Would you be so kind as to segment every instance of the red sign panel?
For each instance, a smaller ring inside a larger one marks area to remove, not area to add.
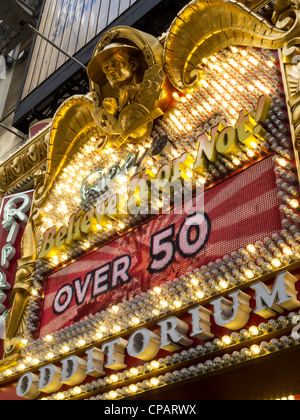
[[[21,242],[25,227],[27,223],[30,211],[33,192],[27,192],[4,197],[1,202],[0,211],[0,315],[0,339],[3,338],[6,312],[9,307],[9,290],[13,287],[18,265],[18,261],[21,257]]]
[[[0,209],[0,253],[1,257],[0,264],[0,285],[4,278],[11,287],[14,283],[17,266],[17,262],[21,257],[21,241],[28,219],[30,211],[33,193],[32,191],[24,193],[16,194],[4,197],[1,202]]]
[[[94,314],[143,292],[167,282],[232,252],[273,234],[281,229],[281,220],[277,195],[276,179],[271,158],[267,158],[237,175],[219,184],[205,192],[204,209],[198,209],[191,215],[174,213],[161,215],[133,231],[49,276],[46,285],[44,305],[41,321],[40,336],[44,336],[76,322],[90,314]]]

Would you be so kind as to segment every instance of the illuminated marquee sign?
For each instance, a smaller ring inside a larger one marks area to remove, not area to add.
[[[120,27],[108,31],[99,42],[88,68],[91,94],[71,97],[62,105],[53,120],[46,173],[38,176],[34,202],[35,217],[27,231],[36,238],[36,246],[26,243],[34,258],[19,261],[20,278],[12,296],[14,300],[5,346],[8,355],[16,355],[16,362],[0,367],[0,378],[6,383],[18,380],[18,397],[56,399],[123,399],[173,385],[187,384],[190,378],[199,381],[216,372],[221,375],[224,368],[244,365],[256,358],[260,361],[273,352],[297,351],[300,342],[291,329],[300,322],[299,302],[300,228],[299,181],[293,143],[297,134],[290,130],[283,87],[289,83],[281,74],[292,48],[273,53],[268,48],[281,48],[298,30],[298,23],[289,14],[285,28],[280,30],[234,0],[194,1],[182,11],[167,33],[164,47],[157,39],[130,28]],[[30,280],[33,289],[27,303],[22,287],[27,291]],[[113,66],[126,75],[125,81],[115,74]],[[240,34],[244,46],[236,46],[236,33]],[[185,196],[185,185],[190,185],[191,196]],[[289,88],[295,89],[299,82],[293,80]],[[24,267],[31,276],[22,279]],[[245,26],[236,28],[234,22],[243,22]],[[295,93],[294,116],[298,107]]]
[[[123,200],[121,196],[117,195],[107,200],[107,204],[101,203],[94,211],[90,210],[84,213],[80,210],[71,216],[68,227],[64,226],[57,231],[56,225],[44,233],[44,240],[38,258],[49,258],[65,245],[69,245],[83,234],[89,233],[107,225],[107,219],[113,219],[129,213],[138,214],[144,210],[142,204],[152,196],[153,188],[158,191],[167,189],[169,183],[175,190],[179,187],[174,182],[188,178],[186,171],[191,169],[200,174],[206,169],[208,162],[216,162],[218,152],[225,157],[237,153],[239,142],[245,145],[252,145],[256,147],[258,139],[263,137],[266,133],[260,122],[266,121],[270,107],[270,101],[262,95],[258,102],[255,119],[244,111],[240,111],[240,116],[235,127],[223,127],[219,125],[211,129],[211,137],[204,133],[199,139],[199,148],[196,163],[188,154],[184,154],[173,162],[172,166],[166,165],[161,168],[156,176],[149,169],[133,177],[129,186],[129,197],[127,202]],[[128,171],[134,164],[136,160],[133,154],[130,154],[122,167],[118,166],[109,169],[107,174],[104,174],[101,168],[94,171],[84,182],[81,189],[81,196],[85,203],[88,191],[102,191],[124,171]],[[88,186],[90,178],[97,176],[93,184]],[[150,214],[155,214],[152,207]],[[168,190],[170,195],[171,190],[169,186]],[[152,187],[148,188],[151,182]]]
[[[214,316],[214,321],[217,326],[224,327],[230,330],[238,330],[242,328],[248,323],[252,309],[250,305],[251,296],[237,289],[237,291],[229,295],[230,300],[223,297],[211,300],[210,304],[213,308],[213,312],[202,306],[195,307],[189,311],[191,318],[190,325],[175,316],[169,317],[158,323],[160,334],[141,327],[133,332],[127,341],[120,337],[107,342],[100,349],[95,347],[86,351],[86,359],[75,356],[66,357],[61,360],[62,368],[50,363],[39,370],[40,376],[32,373],[27,373],[20,378],[17,388],[17,396],[29,399],[37,399],[42,392],[47,394],[59,391],[63,385],[74,386],[80,384],[89,376],[99,378],[106,375],[106,370],[120,371],[126,369],[127,365],[125,359],[135,358],[147,362],[151,361],[163,350],[170,352],[178,351],[182,347],[189,347],[193,344],[195,339],[205,341],[214,337],[211,328],[210,316]],[[251,288],[255,291],[255,298],[256,306],[253,310],[255,314],[267,319],[273,316],[277,312],[283,312],[285,308],[290,311],[300,307],[300,303],[297,299],[297,291],[294,287],[299,280],[286,271],[278,275],[272,288],[268,288],[264,283],[258,282],[253,284]],[[259,346],[253,346],[253,352],[259,351]],[[258,334],[258,328],[256,332],[252,329],[253,335]],[[103,361],[106,355],[106,363]],[[189,330],[190,338],[187,336]],[[232,340],[228,337],[229,343]]]
[[[201,207],[195,216],[183,214],[163,214],[109,244],[54,273],[49,275],[45,292],[44,308],[41,323],[40,336],[44,336],[90,314],[95,313],[154,287],[179,277],[183,274],[244,246],[253,241],[271,235],[280,229],[281,223],[278,200],[276,196],[276,181],[273,168],[272,158],[267,158],[237,176],[222,183],[204,194],[205,213]],[[190,207],[194,208],[193,202]]]

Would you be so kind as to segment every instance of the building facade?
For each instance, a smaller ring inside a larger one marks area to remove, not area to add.
[[[297,399],[300,393],[298,375],[300,335],[300,292],[299,87],[299,1],[261,1],[209,0],[147,2],[143,0],[128,2],[76,1],[44,2],[38,28],[48,39],[81,62],[81,68],[39,36],[34,42],[13,124],[15,128],[30,134],[28,141],[1,164],[1,210],[0,329],[4,354],[0,365],[0,399],[59,400],[130,400]]]

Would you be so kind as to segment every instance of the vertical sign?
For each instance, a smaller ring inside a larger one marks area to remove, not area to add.
[[[5,320],[9,307],[8,296],[8,292],[13,286],[17,269],[18,261],[21,257],[21,242],[25,227],[28,221],[32,201],[33,191],[22,193],[4,197],[1,203],[0,210],[0,339],[4,339]]]

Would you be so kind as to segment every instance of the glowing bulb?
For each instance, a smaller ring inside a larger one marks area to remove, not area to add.
[[[151,385],[156,387],[157,385],[158,387],[159,382],[160,381],[156,378],[152,378],[150,381]]]
[[[202,299],[203,299],[205,295],[203,291],[197,291],[196,294],[197,298]]]
[[[284,247],[283,249],[283,253],[288,256],[292,255],[292,250],[288,247]]]
[[[138,370],[136,368],[132,368],[131,370],[130,368],[130,373],[131,371],[132,375],[137,376],[138,374]]]
[[[136,317],[135,316],[132,320],[133,324],[138,325],[140,323],[140,319]]]
[[[259,64],[258,60],[253,57],[250,57],[249,60],[250,62],[257,66]]]
[[[239,166],[241,163],[239,159],[238,158],[234,158],[233,161],[232,161],[235,166]]]
[[[115,399],[116,399],[118,395],[115,391],[111,391],[109,394],[110,398]]]
[[[279,259],[275,258],[271,261],[271,263],[274,268],[278,268],[281,267],[281,263]]]
[[[226,345],[230,345],[232,342],[231,338],[228,336],[224,336],[222,339],[223,343]]]
[[[161,306],[167,308],[168,306],[168,302],[167,302],[164,300],[163,299],[160,303]]]
[[[248,279],[253,279],[254,278],[254,274],[251,270],[247,270],[245,273],[245,275],[247,278]]]
[[[287,163],[285,159],[281,158],[278,160],[278,164],[283,167],[285,167]]]
[[[132,393],[136,393],[138,391],[138,387],[136,385],[132,384],[129,388]]]
[[[180,308],[182,307],[182,302],[181,302],[177,300],[174,302],[174,306],[179,309]]]
[[[160,365],[158,361],[152,361],[151,364],[150,364],[153,369],[158,369]]]
[[[248,252],[253,253],[257,250],[256,249],[254,245],[251,244],[247,246],[247,248]]]
[[[250,349],[251,353],[253,353],[255,355],[259,355],[261,352],[261,350],[259,346],[257,345],[253,345],[253,347],[252,345]]]
[[[222,289],[227,289],[228,288],[228,284],[225,280],[221,280],[219,284]]]
[[[252,326],[249,330],[249,331],[252,336],[256,336],[259,335],[259,331],[257,327],[256,326]]]
[[[299,203],[298,200],[294,199],[289,202],[291,203],[289,203],[292,208],[297,209],[299,207]]]

